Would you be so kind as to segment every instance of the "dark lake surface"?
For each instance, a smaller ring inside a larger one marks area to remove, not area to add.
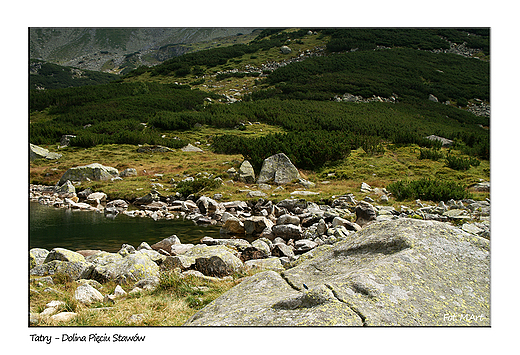
[[[130,217],[119,213],[115,219],[108,219],[101,213],[56,208],[42,205],[30,201],[29,212],[29,248],[43,248],[49,250],[56,247],[66,248],[71,250],[96,249],[112,252],[120,250],[122,244],[129,244],[137,248],[142,241],[146,242],[151,245],[174,234],[178,236],[182,243],[198,244],[204,236],[219,238],[219,227],[211,226],[197,226],[193,221],[180,219],[155,221],[151,218]]]

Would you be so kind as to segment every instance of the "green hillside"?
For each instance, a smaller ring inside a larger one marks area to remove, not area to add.
[[[344,165],[351,153],[361,150],[368,156],[377,157],[392,149],[415,147],[430,159],[441,145],[424,137],[436,135],[456,141],[450,151],[440,154],[453,171],[466,171],[466,177],[483,161],[489,161],[489,116],[476,116],[469,108],[475,104],[489,103],[490,75],[489,29],[266,29],[248,43],[212,47],[173,58],[153,67],[143,66],[130,72],[119,81],[101,85],[30,92],[29,108],[31,114],[30,143],[50,146],[57,143],[63,134],[75,134],[70,147],[90,148],[108,144],[159,144],[179,149],[194,137],[211,145],[209,149],[215,154],[240,155],[249,160],[258,171],[264,158],[284,151],[298,167],[319,176],[336,164]],[[355,101],[342,99],[347,93],[363,99]],[[251,123],[259,123],[265,130],[255,130]],[[467,180],[464,176],[453,174],[455,180]],[[352,174],[337,174],[346,178]]]
[[[76,68],[62,66],[37,60],[30,60],[29,77],[29,90],[55,89],[84,86],[89,85],[96,85],[105,84],[120,78],[116,74],[104,73],[95,71],[83,70]]]

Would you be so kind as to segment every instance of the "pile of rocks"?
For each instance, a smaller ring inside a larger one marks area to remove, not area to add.
[[[476,57],[476,53],[477,54],[483,50],[479,49],[471,48],[467,47],[467,42],[463,42],[462,44],[458,44],[450,41],[445,38],[444,39],[449,42],[451,48],[447,49],[435,49],[431,50],[431,52],[436,53],[450,53],[460,55],[466,57],[470,57],[478,59],[481,59],[478,57]]]
[[[489,104],[486,103],[479,99],[475,99],[473,100],[477,103],[469,103],[467,107],[468,111],[478,116],[490,117],[490,112],[491,108]]]
[[[325,47],[316,47],[311,50],[307,50],[303,51],[296,57],[288,59],[278,62],[267,62],[262,64],[260,70],[264,76],[266,72],[274,71],[279,68],[295,62],[299,62],[312,57],[320,56],[324,56]]]
[[[378,96],[374,95],[370,98],[364,98],[363,96],[350,94],[351,93],[345,93],[344,95],[340,96],[336,96],[334,97],[334,101],[339,102],[355,102],[359,103],[378,102],[383,102],[394,103],[398,102],[398,98],[397,94],[394,93],[393,95],[388,98]]]

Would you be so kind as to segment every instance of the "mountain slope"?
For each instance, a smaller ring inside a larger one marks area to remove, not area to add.
[[[29,38],[30,58],[40,59],[58,64],[99,71],[111,71],[117,72],[128,67],[132,69],[142,65],[151,65],[166,59],[164,48],[174,45],[180,47],[175,51],[171,51],[173,56],[184,53],[191,49],[188,45],[221,37],[252,33],[253,29],[249,28],[30,28]]]
[[[85,70],[71,67],[67,67],[45,62],[38,60],[31,60],[29,67],[29,90],[55,89],[90,85],[96,85],[105,84],[120,78],[119,76],[114,74]]]

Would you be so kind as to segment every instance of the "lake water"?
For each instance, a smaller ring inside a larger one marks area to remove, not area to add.
[[[96,249],[112,252],[120,250],[122,244],[130,244],[136,248],[144,241],[151,245],[174,234],[178,236],[182,243],[188,243],[197,244],[205,236],[220,238],[219,227],[211,226],[196,226],[193,221],[180,219],[170,220],[159,220],[155,221],[151,218],[130,217],[122,214],[117,215],[115,219],[106,218],[103,213],[56,208],[42,205],[30,201],[29,212],[29,248],[43,248],[48,250],[57,247],[73,250]]]

